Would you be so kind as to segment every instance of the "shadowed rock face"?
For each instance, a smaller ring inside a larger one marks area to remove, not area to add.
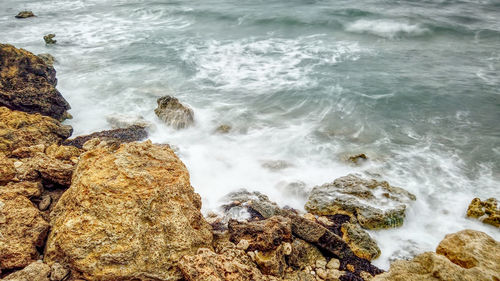
[[[144,140],[148,135],[147,131],[144,127],[135,125],[127,128],[121,128],[112,130],[108,130],[97,132],[87,135],[77,137],[73,139],[65,140],[64,145],[74,146],[78,148],[83,148],[84,143],[92,139],[97,138],[114,141],[121,143],[126,143],[136,141]]]
[[[157,102],[158,106],[155,110],[155,114],[163,121],[168,125],[174,128],[179,129],[186,128],[190,126],[194,123],[194,114],[192,109],[180,103],[178,99],[174,97],[168,96],[158,98]]]
[[[55,68],[46,64],[43,59],[23,49],[18,49],[11,45],[4,44],[0,44],[0,104],[11,109],[22,111],[29,113],[39,113],[60,120],[66,119],[68,115],[67,111],[71,108],[59,91],[55,88],[57,83]]]

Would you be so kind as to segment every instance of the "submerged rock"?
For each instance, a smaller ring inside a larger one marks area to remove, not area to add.
[[[494,198],[490,198],[482,202],[479,198],[474,198],[468,207],[467,214],[468,217],[476,218],[485,223],[498,227],[500,227],[500,210],[498,207],[498,201]]]
[[[102,140],[109,140],[120,143],[125,143],[144,140],[148,136],[148,132],[144,127],[138,126],[130,126],[132,127],[108,130],[97,132],[87,135],[77,137],[73,139],[66,140],[63,145],[74,146],[78,148],[83,148],[83,145],[88,141],[95,138],[98,138]]]
[[[19,148],[32,146],[42,144],[47,146],[55,143],[59,144],[70,136],[72,132],[71,126],[63,125],[58,121],[52,118],[38,114],[30,114],[23,112],[12,110],[5,107],[0,107],[0,152],[10,155],[12,151]]]
[[[350,162],[354,164],[360,164],[365,161],[369,159],[368,158],[365,153],[360,153],[362,154],[358,154],[350,156],[346,159]]]
[[[24,18],[35,17],[34,13],[31,11],[22,11],[18,13],[15,17],[16,18]]]
[[[369,229],[374,229],[387,228],[401,226],[404,220],[406,207],[409,202],[416,199],[414,195],[401,188],[391,186],[385,181],[367,180],[351,174],[337,179],[332,183],[314,187],[304,208],[310,212],[319,215],[329,215],[344,214],[348,215],[362,226]]]
[[[46,246],[44,260],[49,264],[57,262],[69,267],[76,276],[80,276],[88,280],[180,280],[182,276],[177,264],[183,255],[194,255],[199,247],[211,248],[212,239],[211,228],[200,213],[201,200],[190,184],[188,170],[167,145],[154,145],[149,141],[141,143],[126,143],[116,147],[99,146],[81,155],[80,160],[74,173],[72,185],[58,201],[52,211],[51,230]]]
[[[155,110],[155,114],[163,121],[168,125],[178,129],[186,128],[190,126],[194,123],[194,113],[192,109],[180,103],[178,99],[174,97],[168,96],[158,98],[157,102],[158,106]]]
[[[57,83],[56,72],[52,66],[45,63],[43,59],[23,49],[18,49],[11,45],[5,44],[0,44],[0,106],[5,106],[11,109],[31,113],[38,113],[59,120],[63,120],[67,118],[70,107],[68,103],[57,89],[55,88]]]
[[[5,193],[0,195],[0,270],[20,268],[27,266],[32,262],[38,259],[39,255],[37,251],[37,247],[41,247],[44,243],[50,225],[43,219],[39,210],[34,206],[32,202],[25,197],[14,193]]]
[[[6,281],[53,281],[48,277],[50,276],[51,268],[46,264],[41,261],[37,261],[30,264],[23,269],[10,274],[1,280]]]
[[[54,34],[48,34],[43,37],[43,38],[46,44],[54,44],[58,41],[53,39],[56,35]]]
[[[215,130],[216,133],[222,134],[226,134],[230,132],[232,128],[230,125],[224,124],[222,124],[218,126]]]

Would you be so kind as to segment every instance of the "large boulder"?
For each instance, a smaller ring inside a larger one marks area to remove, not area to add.
[[[490,198],[482,202],[479,198],[474,198],[468,207],[467,214],[468,217],[476,218],[485,223],[498,227],[500,227],[500,210],[498,207],[498,201],[494,198]]]
[[[389,271],[375,277],[372,281],[444,281],[454,280],[461,281],[483,281],[500,280],[500,243],[496,241],[485,233],[472,230],[465,230],[453,234],[447,235],[437,248],[436,253],[428,252],[419,255],[410,261],[400,260],[392,263]]]
[[[22,111],[29,113],[39,113],[43,115],[52,117],[58,120],[65,120],[68,116],[67,111],[71,108],[59,91],[55,88],[57,83],[56,72],[53,67],[46,64],[43,59],[23,49],[18,49],[11,45],[5,44],[0,44],[0,104],[11,109]]]
[[[96,132],[92,133],[88,135],[79,136],[75,138],[66,140],[63,145],[74,146],[78,148],[83,148],[83,145],[88,141],[92,139],[97,138],[108,141],[120,143],[124,143],[143,140],[147,138],[148,134],[145,126],[134,125],[126,128],[121,128]]]
[[[179,129],[185,128],[191,126],[194,122],[194,114],[192,109],[180,103],[178,99],[174,97],[168,96],[158,98],[157,102],[158,106],[155,110],[155,114],[163,121],[168,125],[173,127]]]
[[[24,112],[12,110],[0,106],[0,153],[2,152],[8,156],[16,149],[41,144],[48,146],[54,143],[58,144],[69,137],[72,133],[72,129],[71,126],[63,125],[58,121],[50,117],[39,115],[41,114],[29,114]]]
[[[401,226],[405,217],[405,211],[407,206],[411,201],[416,199],[414,195],[401,188],[391,186],[385,181],[367,180],[351,174],[347,176],[336,179],[333,183],[325,184],[321,186],[314,187],[305,206],[309,212],[318,215],[328,215],[345,214],[350,216],[354,222],[358,222],[363,227],[369,229],[377,229]]]
[[[188,170],[167,145],[154,145],[149,141],[122,144],[118,147],[98,146],[82,155],[74,173],[71,186],[63,195],[52,210],[51,231],[46,246],[44,259],[49,265],[58,262],[71,268],[75,276],[90,280],[178,280],[183,278],[177,265],[182,256],[195,254],[199,247],[211,248],[212,239],[211,228],[200,213],[201,200],[190,184]]]
[[[43,219],[39,211],[30,200],[23,196],[13,193],[0,193],[0,270],[8,269],[23,268],[39,258],[39,254],[37,248],[43,246],[50,225]]]

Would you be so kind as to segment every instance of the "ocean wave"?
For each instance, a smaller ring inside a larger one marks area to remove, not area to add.
[[[347,25],[346,31],[357,33],[367,33],[387,38],[393,38],[401,36],[418,36],[429,32],[429,30],[420,26],[419,24],[412,24],[405,22],[400,22],[392,20],[373,20],[361,19]]]

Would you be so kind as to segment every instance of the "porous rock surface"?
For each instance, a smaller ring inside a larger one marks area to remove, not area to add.
[[[414,195],[401,188],[391,186],[385,181],[367,180],[352,174],[336,179],[334,182],[320,186],[314,187],[305,206],[306,210],[313,214],[320,215],[328,215],[345,214],[350,216],[354,222],[358,222],[363,227],[369,229],[377,229],[401,226],[405,217],[405,211],[407,206],[411,201],[416,199]]]
[[[494,198],[490,198],[486,200],[482,201],[478,198],[474,198],[468,207],[467,214],[468,217],[476,218],[484,223],[492,225],[500,228],[500,211],[497,200]]]
[[[44,259],[49,265],[58,262],[71,268],[74,276],[79,276],[88,280],[179,280],[182,276],[177,264],[183,255],[194,255],[199,247],[211,248],[212,235],[210,227],[200,212],[201,200],[190,185],[188,170],[167,145],[154,145],[149,141],[141,143],[127,143],[117,147],[98,146],[80,156],[80,160],[74,173],[71,187],[64,193],[52,211],[51,230],[46,246]]]
[[[51,270],[50,266],[40,261],[37,261],[30,264],[23,269],[10,274],[1,280],[4,281],[53,281],[49,278]]]

